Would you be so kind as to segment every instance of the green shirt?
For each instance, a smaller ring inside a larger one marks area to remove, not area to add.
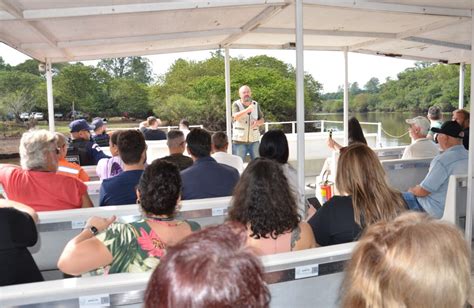
[[[109,226],[106,231],[101,233],[97,237],[107,248],[111,253],[113,257],[112,263],[104,268],[100,268],[94,271],[90,272],[90,275],[96,275],[128,272],[133,273],[152,271],[159,263],[160,258],[166,253],[166,243],[162,241],[158,235],[153,231],[145,220],[141,219],[140,221],[125,224],[116,222]],[[183,220],[178,222],[178,224],[183,223],[190,225],[191,230],[195,231],[200,229],[200,225],[196,222]]]

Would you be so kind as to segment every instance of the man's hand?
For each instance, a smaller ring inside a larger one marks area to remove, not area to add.
[[[254,104],[250,104],[245,110],[247,111],[245,112],[251,113],[254,109]]]
[[[417,186],[409,188],[408,191],[412,193],[414,195],[418,197],[425,197],[429,195],[430,193],[430,192],[426,190],[419,185],[417,185]]]

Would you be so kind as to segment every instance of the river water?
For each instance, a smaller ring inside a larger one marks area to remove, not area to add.
[[[409,135],[407,133],[409,127],[404,120],[421,115],[425,117],[425,114],[419,114],[407,112],[392,112],[388,113],[376,112],[371,113],[351,113],[349,117],[354,116],[361,122],[381,122],[383,130],[382,133],[382,146],[385,147],[401,145],[408,145],[411,141]],[[343,114],[316,114],[316,120],[339,121],[343,121]],[[377,125],[362,125],[364,132],[369,133],[377,133]],[[341,124],[333,123],[327,123],[325,128],[336,128],[342,131],[343,129],[342,122]],[[444,114],[444,120],[450,119],[450,114]],[[391,136],[397,137],[402,135],[405,134],[402,138],[395,138]]]

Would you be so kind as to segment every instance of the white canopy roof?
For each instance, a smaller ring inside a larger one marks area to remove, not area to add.
[[[252,49],[257,48],[286,49],[295,47],[295,17],[294,0],[196,0],[192,1],[150,0],[83,0],[79,1],[61,0],[0,0],[0,40],[14,48],[40,61],[62,62],[139,55],[144,55],[219,48],[223,47]],[[341,50],[406,58],[454,63],[461,62],[470,62],[471,36],[471,11],[474,2],[470,0],[304,0],[304,46],[306,50]]]

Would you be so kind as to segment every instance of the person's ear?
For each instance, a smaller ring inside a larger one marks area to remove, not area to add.
[[[136,192],[137,200],[137,204],[140,203],[141,197],[141,195],[139,190],[137,187]]]

